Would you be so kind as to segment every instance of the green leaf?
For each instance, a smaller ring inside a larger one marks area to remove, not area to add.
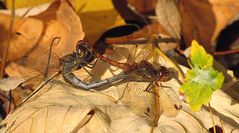
[[[190,81],[182,85],[181,89],[180,90],[181,92],[182,90],[187,97],[186,98],[187,101],[190,105],[190,109],[193,111],[197,111],[201,108],[202,104],[206,104],[210,101],[212,93],[212,90],[211,89],[207,89],[206,86],[203,85],[196,82]],[[192,87],[193,86],[195,87]]]
[[[210,102],[212,93],[217,90],[221,88],[224,80],[224,77],[222,73],[217,71],[213,68],[213,57],[209,54],[207,54],[203,47],[199,45],[196,41],[193,41],[192,44],[190,56],[190,60],[192,64],[192,69],[187,71],[186,77],[185,79],[185,83],[181,86],[179,91],[185,95],[192,111],[198,111],[204,103],[205,105]]]
[[[213,57],[209,54],[207,54],[203,47],[199,45],[197,41],[193,40],[192,42],[190,55],[190,60],[193,65],[193,67],[206,68],[212,67],[213,65]]]

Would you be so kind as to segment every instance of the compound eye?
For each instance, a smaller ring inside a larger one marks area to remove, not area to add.
[[[77,51],[79,58],[83,58],[84,56],[84,51],[83,51],[80,49],[77,50]]]

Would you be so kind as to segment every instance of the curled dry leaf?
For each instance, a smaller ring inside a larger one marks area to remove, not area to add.
[[[212,0],[205,1],[195,0],[191,1],[185,0],[179,0],[178,3],[179,8],[182,19],[182,35],[188,47],[190,45],[192,40],[195,39],[202,44],[203,44],[206,49],[207,50],[212,52],[214,49],[213,43],[214,43],[221,30],[226,26],[238,15],[239,11],[239,4],[237,0],[229,0],[225,1],[225,0],[220,1]]]
[[[177,4],[175,0],[158,0],[158,2],[156,6],[156,10],[157,18],[160,24],[171,36],[177,39],[179,39],[182,37],[180,36],[181,30],[181,17],[179,11],[177,7]]]
[[[16,17],[14,27],[14,31],[11,42],[9,50],[9,54],[8,59],[10,61],[20,58],[28,52],[32,50],[30,49],[37,43],[42,47],[48,49],[51,41],[54,37],[61,37],[61,42],[56,46],[54,46],[56,53],[61,56],[74,50],[77,41],[83,39],[84,35],[81,24],[80,19],[75,12],[71,5],[64,0],[60,1],[56,1],[51,4],[47,10],[35,16],[28,17],[26,18],[22,18]],[[1,13],[1,22],[3,23],[3,27],[8,27],[7,24],[10,17]],[[29,39],[16,39],[14,35],[15,32],[19,32]],[[3,42],[6,41],[5,38],[1,38]],[[7,33],[6,31],[1,33]],[[8,28],[3,28],[6,29]]]

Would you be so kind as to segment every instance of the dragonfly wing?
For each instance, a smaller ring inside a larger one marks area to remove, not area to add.
[[[138,51],[137,49],[137,54],[134,55],[136,55],[134,60],[135,60],[136,63],[138,63],[142,61],[143,60],[148,60],[149,59],[151,54],[153,51],[153,44],[152,43],[148,43],[143,46],[139,46],[138,50],[139,49]]]
[[[50,47],[46,49],[36,44],[35,43],[31,50],[27,52],[25,56],[16,61],[16,63],[27,68],[32,69],[32,71],[35,71],[40,73],[44,73],[46,70],[47,63],[48,64],[49,64],[49,72],[55,72],[59,70],[59,58],[54,52],[49,50]],[[24,45],[29,45],[30,48],[33,45],[31,39],[29,39],[23,35],[15,35],[14,38],[25,42]],[[29,76],[28,74],[31,74],[30,76],[32,76],[32,74],[31,72],[25,73],[27,72],[21,73],[23,72],[19,72],[24,76]],[[50,59],[49,63],[48,62],[49,58]]]
[[[19,105],[23,102],[22,101],[32,93],[39,84],[40,86],[41,81],[45,80],[44,79],[44,77],[41,73],[40,75],[37,75],[33,77],[29,78],[24,82],[22,83],[21,87],[16,88],[13,92],[12,90],[12,92],[14,99],[13,97],[14,102],[13,100],[14,105],[18,106]]]
[[[151,119],[151,120],[154,119],[155,115],[153,109],[155,104],[154,99],[155,101],[155,95],[152,93],[146,92],[145,89],[147,88],[148,84],[148,83],[133,82],[129,82],[121,86],[120,84],[120,86],[118,90],[121,95],[120,101],[127,107],[136,115],[141,117],[145,117]]]
[[[168,87],[160,87],[156,86],[157,88],[157,94],[159,97],[160,103],[161,109],[162,107],[163,113],[164,115],[169,117],[173,117],[177,115],[182,106],[181,102],[177,94],[176,94],[172,88]]]
[[[28,39],[27,37],[15,34],[14,37],[13,42],[13,44],[15,39],[16,41],[15,45],[19,44],[17,42],[21,41],[23,43],[19,43],[23,46],[18,45],[19,46],[14,48],[19,48],[18,52],[19,51],[21,50],[20,48],[25,47],[32,47],[31,51],[26,52],[24,56],[16,61],[16,64],[12,63],[12,67],[19,72],[21,76],[27,79],[22,85],[22,87],[19,87],[21,91],[16,92],[17,96],[22,97],[24,97],[20,99],[24,99],[26,95],[22,95],[18,92],[29,92],[25,94],[30,94],[40,83],[44,81],[45,77],[44,75],[46,71],[46,67],[49,63],[49,67],[47,76],[49,76],[58,71],[59,71],[59,57],[55,54],[52,52],[49,52],[49,48],[48,49],[48,50],[37,45],[32,43],[31,39]],[[50,60],[48,64],[49,57],[49,53],[50,53]]]

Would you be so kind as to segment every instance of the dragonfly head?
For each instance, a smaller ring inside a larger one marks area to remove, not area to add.
[[[95,52],[91,46],[91,45],[88,41],[84,41],[82,40],[78,42],[76,48],[76,52],[75,52],[78,59],[83,62],[87,64],[88,63],[92,62],[96,57],[96,53]]]
[[[158,77],[160,81],[168,81],[170,78],[170,73],[168,69],[166,67],[162,66],[161,66],[158,73]]]
[[[68,73],[79,69],[85,66],[91,62],[96,58],[96,55],[94,51],[91,47],[89,43],[89,42],[81,40],[81,41],[78,42],[76,47],[76,51],[71,54],[65,55],[67,56],[62,57],[60,62],[61,70],[64,73]]]

